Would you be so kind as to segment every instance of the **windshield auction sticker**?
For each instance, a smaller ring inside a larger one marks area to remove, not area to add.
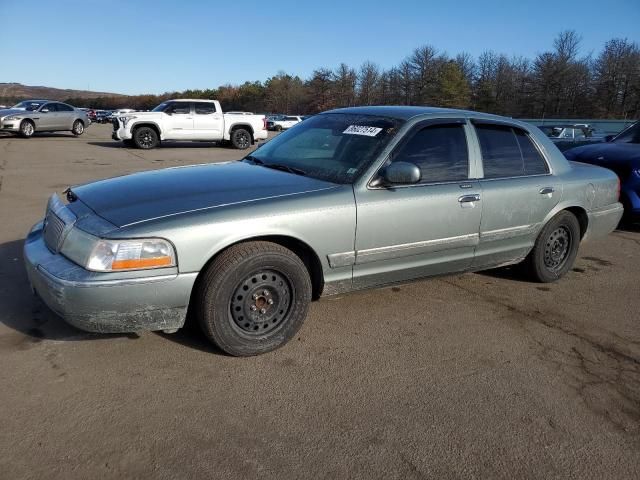
[[[382,128],[375,127],[354,125],[350,125],[347,129],[343,131],[343,134],[360,135],[372,137],[376,136],[379,132],[383,130]]]

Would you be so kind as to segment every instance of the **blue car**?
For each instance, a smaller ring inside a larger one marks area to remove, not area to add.
[[[565,151],[564,154],[568,160],[597,165],[610,169],[618,175],[621,184],[620,201],[625,209],[625,219],[635,221],[640,220],[640,121],[632,125],[607,142],[582,146]]]

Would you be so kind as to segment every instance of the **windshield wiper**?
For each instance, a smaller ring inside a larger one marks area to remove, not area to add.
[[[257,165],[264,165],[264,162],[260,159],[252,155],[248,155],[242,159],[244,160],[242,161],[247,160]]]
[[[279,170],[298,175],[307,176],[308,174],[304,170],[286,165],[282,164],[272,163],[267,164],[263,163],[259,165],[269,168]]]
[[[256,165],[262,166],[268,168],[279,170],[298,175],[307,176],[307,172],[301,169],[282,164],[274,163],[266,163],[262,160],[252,155],[248,155],[242,159],[247,160],[251,162]]]

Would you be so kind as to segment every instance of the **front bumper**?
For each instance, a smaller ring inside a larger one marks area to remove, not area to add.
[[[124,140],[128,140],[132,139],[132,134],[130,130],[124,127],[120,121],[116,120],[111,122],[113,125],[112,139],[118,141]]]
[[[5,131],[17,133],[19,130],[21,120],[8,120],[0,119],[0,131]]]
[[[111,333],[135,332],[147,330],[170,330],[182,327],[185,322],[189,298],[196,278],[196,273],[180,274],[176,272],[134,272],[135,276],[90,272],[75,264],[59,254],[52,253],[44,243],[42,223],[38,223],[28,234],[24,247],[24,256],[28,277],[33,289],[49,308],[62,317],[70,324],[85,331]]]
[[[584,239],[592,239],[606,236],[607,235],[616,229],[623,215],[624,209],[621,203],[616,203],[614,204],[599,208],[587,213],[588,217],[588,227]]]

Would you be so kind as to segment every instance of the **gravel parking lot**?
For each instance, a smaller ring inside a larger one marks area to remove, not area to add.
[[[239,158],[240,152],[203,143],[173,145],[150,151],[127,149],[110,140],[110,125],[92,125],[81,138],[66,134],[39,135],[29,140],[0,135],[0,448],[0,478],[34,478],[417,478],[639,478],[640,466],[640,227],[618,230],[606,239],[582,245],[574,270],[557,284],[543,285],[525,282],[506,270],[439,278],[317,301],[296,340],[276,352],[253,358],[230,358],[213,349],[193,325],[174,334],[96,335],[75,330],[54,315],[30,293],[22,261],[22,241],[30,226],[42,217],[48,196],[73,184],[149,169]]]

